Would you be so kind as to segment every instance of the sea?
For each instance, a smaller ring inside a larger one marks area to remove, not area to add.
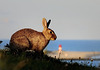
[[[81,51],[86,52],[84,51],[89,52],[89,51],[92,52],[100,52],[100,40],[57,40],[53,41],[50,41],[50,42],[45,49],[46,50],[53,51],[57,51],[59,47],[60,44],[62,46],[62,50],[65,51]],[[100,67],[100,60],[94,60],[92,63],[91,60],[83,61],[84,60],[79,61],[77,60],[72,61],[75,62],[79,62],[77,63],[84,62],[84,64],[89,63],[91,63],[87,65],[89,65],[92,64],[93,66]],[[5,49],[5,47],[4,46],[8,44],[9,44],[9,40],[0,40],[3,41],[0,45],[0,49]],[[100,55],[96,56],[91,57],[93,58],[100,58]]]

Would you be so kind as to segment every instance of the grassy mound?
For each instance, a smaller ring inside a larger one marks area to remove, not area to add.
[[[64,62],[62,62],[58,59],[56,59],[46,56],[48,55],[43,55],[32,52],[28,52],[18,53],[20,54],[13,53],[10,51],[1,50],[0,53],[0,70],[100,70],[94,67],[92,67],[80,65],[76,63],[72,64]]]

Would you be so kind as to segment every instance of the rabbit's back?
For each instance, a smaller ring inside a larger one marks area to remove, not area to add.
[[[12,35],[11,39],[14,38],[21,37],[19,36],[24,36],[28,37],[33,33],[38,32],[32,29],[27,29],[29,28],[25,29],[22,29],[16,32]]]

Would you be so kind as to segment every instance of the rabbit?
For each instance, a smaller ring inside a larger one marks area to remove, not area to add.
[[[42,52],[41,51],[43,52],[44,49],[48,44],[50,40],[56,40],[57,38],[57,37],[54,31],[49,28],[48,28],[51,21],[51,20],[48,21],[48,23],[44,17],[42,20],[43,29],[44,28],[42,32],[39,32],[35,30],[29,28],[25,28],[20,30],[16,32],[11,36],[10,43],[10,48],[9,46],[10,49],[15,51],[15,50],[19,51],[19,50],[23,51],[30,50],[38,52]]]

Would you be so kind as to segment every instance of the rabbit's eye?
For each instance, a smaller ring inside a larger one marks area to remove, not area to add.
[[[54,32],[50,31],[51,34]]]

